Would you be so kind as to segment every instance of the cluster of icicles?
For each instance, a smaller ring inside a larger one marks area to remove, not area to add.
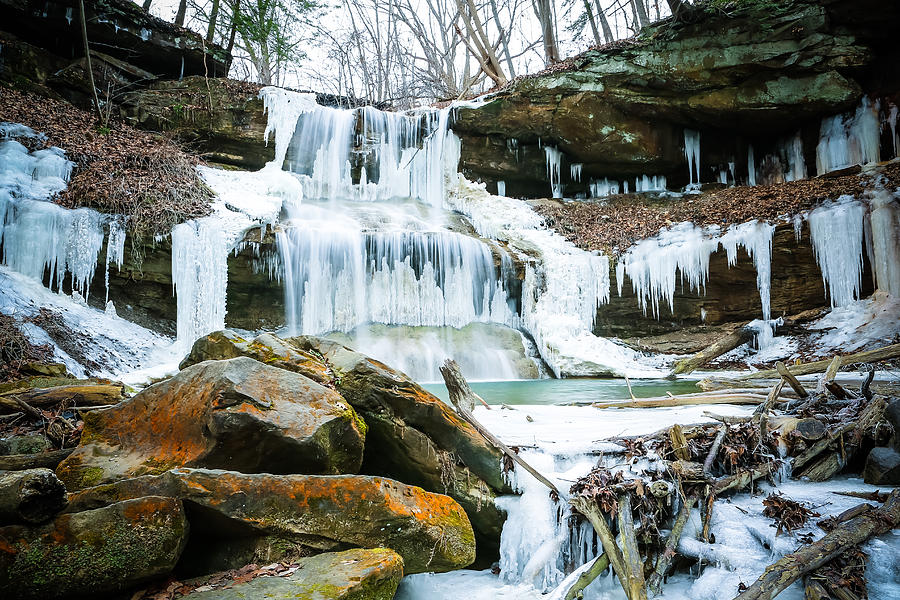
[[[38,280],[48,277],[51,289],[62,290],[68,273],[72,290],[87,300],[99,257],[106,239],[106,283],[108,289],[108,270],[111,263],[121,266],[124,256],[125,233],[123,219],[85,208],[68,210],[50,201],[51,197],[65,189],[74,165],[59,148],[53,147],[32,151],[14,138],[43,142],[44,138],[22,125],[2,123],[0,127],[0,244],[2,248],[1,263],[20,273]]]

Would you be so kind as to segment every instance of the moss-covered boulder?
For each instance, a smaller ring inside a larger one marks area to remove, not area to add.
[[[197,363],[209,360],[220,360],[246,356],[275,367],[302,374],[323,385],[330,385],[334,380],[327,366],[319,357],[300,349],[269,333],[264,333],[251,340],[246,340],[232,330],[224,330],[211,333],[196,340],[188,356],[180,363],[179,368],[184,369]]]
[[[187,531],[187,524],[181,502],[172,498],[148,497],[118,503],[100,509],[61,515],[48,525],[38,528],[10,526],[0,528],[0,587],[4,598],[47,600],[53,598],[96,597],[124,590],[134,585],[168,573],[173,569],[184,547]]]
[[[80,445],[57,469],[57,473],[71,491],[105,482],[147,474],[156,474],[178,466],[227,468],[242,472],[299,473],[356,473],[361,465],[366,426],[349,404],[336,392],[302,375],[266,365],[250,358],[240,357],[229,360],[204,362],[181,371],[177,376],[147,388],[129,400],[109,409],[87,413]]]
[[[501,453],[491,445],[450,407],[400,372],[331,340],[305,336],[287,339],[291,344],[303,350],[320,354],[333,374],[338,390],[366,421],[369,426],[363,472],[388,476],[434,491],[449,494],[464,507],[476,531],[480,559],[493,560],[498,554],[500,533],[506,516],[493,502],[496,493],[511,493],[501,471]]]
[[[407,573],[454,570],[468,566],[475,558],[474,534],[466,513],[453,498],[380,477],[344,475],[340,476],[244,474],[227,471],[192,469],[175,469],[163,475],[140,477],[84,490],[71,496],[69,510],[84,510],[129,498],[158,494],[181,498],[189,509],[193,531],[207,531],[216,537],[281,539],[285,545],[271,544],[269,560],[279,560],[285,552],[295,553],[297,544],[314,551],[334,551],[349,547],[390,548],[403,556]]]
[[[403,559],[390,549],[378,548],[374,549],[355,549],[342,552],[326,553],[298,561],[299,570],[287,577],[262,577],[227,588],[192,593],[187,596],[193,600],[239,600],[257,598],[265,598],[275,600],[301,599],[332,600],[392,600],[403,574]]]

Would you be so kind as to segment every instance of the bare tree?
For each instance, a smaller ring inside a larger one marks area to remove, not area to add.
[[[533,9],[541,27],[542,37],[546,64],[551,64],[560,61],[556,32],[556,22],[552,0],[532,0]]]

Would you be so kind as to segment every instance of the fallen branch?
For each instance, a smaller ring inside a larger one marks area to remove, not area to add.
[[[713,404],[758,405],[767,398],[763,394],[745,394],[706,394],[696,395],[690,394],[668,397],[648,398],[631,401],[594,403],[590,406],[600,409],[613,408],[650,408]]]
[[[55,469],[66,458],[74,451],[74,447],[38,454],[23,454],[0,456],[0,470],[15,471],[38,468],[44,468]]]
[[[605,553],[629,600],[633,600],[630,594],[630,583],[628,577],[628,572],[623,555],[616,542],[615,537],[610,530],[605,518],[596,502],[592,499],[583,496],[575,495],[569,500],[572,506],[588,519],[597,534]]]
[[[885,533],[895,528],[900,522],[900,489],[894,489],[882,507],[860,515],[836,528],[817,541],[806,545],[769,566],[761,577],[746,590],[737,596],[734,600],[769,600],[784,590],[807,573],[816,569],[834,558],[846,549],[863,542],[873,536]]]
[[[776,364],[776,369],[783,379],[783,380],[787,382],[800,398],[805,398],[809,395],[808,393],[799,381],[789,370],[783,362],[779,361]]]
[[[647,595],[643,570],[643,560],[639,552],[634,526],[630,496],[626,493],[618,496],[618,519],[619,533],[622,539],[622,553],[627,570],[628,588],[626,592],[630,600],[647,600]]]
[[[712,477],[712,468],[718,452],[727,432],[728,428],[727,426],[721,426],[703,464],[703,473],[708,477]]]
[[[748,342],[756,334],[755,330],[747,326],[742,326],[703,350],[690,357],[677,362],[668,376],[668,378],[673,378],[677,375],[682,374],[688,374],[700,367],[720,356]]]
[[[463,376],[457,363],[451,359],[447,359],[440,368],[443,377],[452,403],[462,418],[468,423],[489,442],[535,477],[539,481],[545,485],[558,496],[560,495],[558,488],[549,480],[532,467],[476,420],[472,412],[476,397]]]
[[[841,363],[845,365],[861,363],[872,363],[900,357],[900,344],[895,344],[884,347],[843,356]],[[831,364],[833,359],[828,359],[795,365],[788,367],[790,373],[796,376],[824,372]],[[763,370],[739,376],[737,380],[744,380],[779,377],[780,375],[776,369]]]
[[[663,551],[657,559],[656,565],[653,572],[648,581],[648,586],[651,592],[655,595],[660,592],[662,583],[665,577],[669,567],[677,552],[677,546],[696,500],[694,496],[685,497],[681,510],[675,520]]]
[[[587,569],[581,572],[571,587],[567,590],[563,600],[574,600],[579,597],[580,593],[598,577],[608,569],[610,563],[605,552],[592,561]]]

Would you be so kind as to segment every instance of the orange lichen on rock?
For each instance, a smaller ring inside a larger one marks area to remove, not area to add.
[[[129,400],[110,409],[88,413],[82,444],[56,470],[69,489],[78,489],[126,477],[160,473],[177,466],[220,467],[246,472],[305,473],[336,473],[355,472],[360,468],[366,425],[339,394],[299,374],[268,366],[247,357],[205,362],[186,369],[173,378],[150,387]]]

